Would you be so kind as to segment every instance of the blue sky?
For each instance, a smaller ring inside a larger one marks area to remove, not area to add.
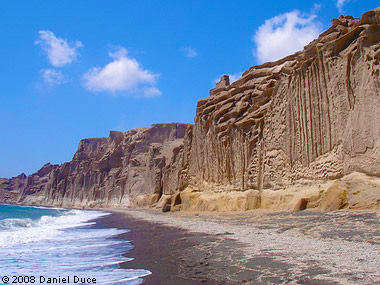
[[[81,138],[108,136],[110,130],[125,131],[132,128],[147,127],[154,123],[179,122],[193,123],[197,99],[207,97],[217,78],[224,74],[230,74],[235,79],[245,70],[264,61],[277,59],[302,48],[304,44],[330,26],[330,19],[345,13],[359,18],[363,12],[380,6],[377,1],[341,0],[329,0],[313,2],[299,1],[214,1],[210,0],[174,1],[170,0],[160,1],[108,1],[104,0],[82,1],[35,1],[3,0],[0,12],[0,30],[2,40],[0,46],[0,96],[1,102],[0,177],[16,176],[22,172],[29,174],[36,171],[45,163],[62,163],[71,159]]]

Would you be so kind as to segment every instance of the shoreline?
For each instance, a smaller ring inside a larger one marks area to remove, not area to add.
[[[185,230],[137,219],[125,213],[117,211],[110,211],[111,215],[105,216],[95,220],[97,227],[106,227],[123,229],[127,229],[130,231],[118,236],[117,238],[130,241],[135,247],[122,256],[129,258],[133,258],[133,260],[120,263],[120,269],[142,269],[149,270],[152,274],[142,277],[144,284],[203,284],[211,282],[208,278],[200,276],[195,276],[186,279],[180,272],[182,267],[175,253],[186,249],[195,245],[191,240],[200,238],[213,239],[210,237],[206,237],[206,235],[189,233]]]
[[[143,277],[143,284],[357,284],[371,284],[380,283],[380,222],[380,210],[343,210],[325,213],[307,210],[299,212],[246,211],[242,212],[172,212],[166,213],[150,209],[133,209],[97,208],[92,210],[110,213],[109,215],[95,219],[95,227],[127,229],[131,231],[117,237],[132,242],[135,248],[122,255],[135,260],[120,262],[120,268],[149,270],[153,274]]]
[[[125,255],[136,260],[123,263],[122,268],[141,268],[149,270],[153,273],[145,278],[144,284],[323,284],[373,284],[380,281],[380,236],[379,211],[339,211],[328,213],[320,213],[311,211],[272,213],[256,211],[231,213],[163,213],[153,210],[119,209],[103,209],[112,213],[115,218],[108,223],[114,227],[123,225],[132,231],[121,236],[131,241],[136,247]]]

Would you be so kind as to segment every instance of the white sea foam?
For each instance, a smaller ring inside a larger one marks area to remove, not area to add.
[[[56,207],[52,207],[36,206],[28,206],[26,207],[40,209],[55,210],[60,210],[65,211],[65,209],[63,208]]]
[[[132,260],[121,255],[133,248],[130,242],[114,238],[118,235],[129,231],[112,228],[95,228],[87,226],[94,224],[93,220],[109,214],[101,211],[63,210],[56,216],[41,216],[37,221],[29,218],[21,219],[11,218],[0,221],[0,266],[2,275],[20,275],[53,277],[66,275],[96,278],[98,284],[142,284],[142,277],[152,273],[144,269],[138,270],[132,269],[128,270],[118,269],[120,263]]]
[[[42,216],[38,221],[33,221],[29,218],[21,219],[7,219],[0,221],[0,248],[12,246],[19,244],[34,242],[45,240],[53,239],[60,235],[64,229],[88,225],[93,224],[88,221],[108,214],[103,212],[96,212],[88,211],[72,210],[66,212],[62,215],[58,216]]]
[[[11,230],[19,228],[28,227],[30,227],[33,223],[33,221],[32,220],[28,218],[23,219],[13,218],[15,219],[8,218],[10,219],[5,219],[1,221],[0,222],[0,231],[3,230]]]

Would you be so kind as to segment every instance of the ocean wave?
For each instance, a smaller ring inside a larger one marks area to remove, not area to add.
[[[52,216],[46,215],[42,216],[37,220],[32,220],[28,218],[21,219],[15,218],[0,220],[0,248],[12,246],[19,244],[39,241],[53,239],[60,235],[64,229],[79,227],[93,224],[94,223],[89,221],[108,214],[104,212],[87,211],[77,210],[71,210],[69,211],[65,211],[56,216]]]
[[[101,284],[120,284],[137,285],[143,282],[142,277],[149,275],[150,271],[142,269],[120,269],[120,264],[134,259],[122,256],[134,247],[130,242],[116,237],[121,234],[129,231],[128,229],[108,228],[97,227],[93,228],[87,226],[94,223],[94,219],[110,214],[105,212],[78,210],[65,210],[61,212],[42,211],[38,218],[11,218],[0,220],[0,266],[3,275],[25,275],[58,276],[64,274],[68,276],[92,276]]]
[[[64,208],[55,207],[39,206],[26,206],[28,207],[38,209],[54,210],[62,211],[66,211],[66,209]]]
[[[8,218],[10,219],[5,219],[0,221],[0,229],[1,231],[6,230],[11,230],[15,228],[31,227],[34,222],[29,218],[22,219],[14,218],[15,219]]]

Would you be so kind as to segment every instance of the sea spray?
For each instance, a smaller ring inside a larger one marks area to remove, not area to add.
[[[87,283],[95,278],[98,284],[139,284],[143,281],[141,277],[151,273],[146,270],[119,269],[119,263],[132,260],[121,256],[133,248],[130,242],[116,238],[121,234],[129,231],[112,228],[104,228],[94,227],[95,220],[110,214],[102,211],[69,210],[55,208],[29,207],[0,204],[0,259],[1,277],[6,276],[12,281],[11,277],[27,276],[36,278],[35,284],[48,284],[49,278],[70,277],[70,281],[62,284],[81,284],[82,278]],[[74,277],[77,277],[78,283],[75,283]]]

